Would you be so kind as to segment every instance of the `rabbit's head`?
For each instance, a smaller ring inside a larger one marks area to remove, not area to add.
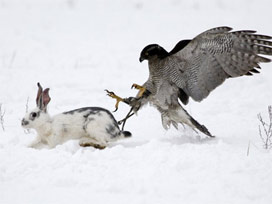
[[[38,91],[36,101],[37,107],[34,109],[28,112],[22,120],[21,125],[25,128],[38,128],[43,125],[46,121],[48,121],[50,117],[49,116],[47,112],[47,106],[51,99],[49,96],[49,88],[46,88],[44,91],[42,87],[39,82],[38,85]]]

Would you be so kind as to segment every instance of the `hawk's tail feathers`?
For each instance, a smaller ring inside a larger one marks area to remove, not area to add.
[[[196,121],[193,117],[190,117],[190,120],[193,125],[194,126],[200,131],[210,137],[216,137],[212,135],[207,128],[203,125],[202,125]]]
[[[179,116],[184,119],[183,120],[182,122],[183,122],[188,125],[192,127],[193,128],[195,128],[200,131],[206,135],[210,137],[214,137],[204,125],[202,125],[197,121],[196,121],[182,106],[179,112]]]

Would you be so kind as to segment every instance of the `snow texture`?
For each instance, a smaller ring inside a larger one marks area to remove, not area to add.
[[[104,89],[109,89],[121,96],[134,96],[137,91],[129,89],[133,83],[143,84],[148,76],[147,63],[139,63],[139,53],[146,44],[157,43],[169,51],[180,39],[189,39],[210,28],[225,25],[238,29],[256,29],[259,33],[272,35],[271,18],[271,0],[211,0],[207,1],[195,0],[188,1],[170,0],[114,0],[0,0],[0,102],[2,109],[5,131],[0,129],[0,204],[33,203],[119,203],[142,204],[159,203],[210,203],[240,203],[272,203],[272,153],[264,150],[259,135],[257,114],[261,113],[267,121],[267,106],[272,104],[272,64],[263,64],[261,73],[250,77],[244,77],[228,80],[201,103],[190,101],[185,109],[207,127],[217,139],[210,139],[198,135],[188,128],[177,131],[173,128],[166,132],[162,127],[159,114],[154,108],[147,106],[127,122],[125,129],[133,133],[131,138],[113,143],[105,150],[98,150],[91,147],[83,148],[78,145],[78,141],[69,141],[52,149],[33,149],[27,147],[36,137],[35,131],[25,132],[20,124],[27,107],[32,110],[35,106],[36,83],[40,82],[44,87],[50,87],[51,101],[48,107],[51,115],[83,107],[98,106],[114,111],[114,100],[106,96]],[[123,118],[129,109],[128,105],[120,104],[119,110],[114,115],[118,121]],[[247,152],[250,143],[249,154]]]

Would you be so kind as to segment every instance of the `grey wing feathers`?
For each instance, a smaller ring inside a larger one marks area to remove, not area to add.
[[[170,57],[177,62],[178,66],[174,66],[175,71],[170,76],[171,81],[175,83],[178,87],[183,89],[186,94],[192,97],[195,101],[200,101],[207,97],[211,91],[224,82],[225,78],[247,75],[251,75],[259,72],[254,68],[260,68],[258,63],[265,62],[269,62],[272,60],[259,55],[272,55],[272,37],[264,35],[255,34],[257,31],[247,30],[228,32],[232,29],[228,27],[220,27],[211,29],[197,36],[183,49]]]
[[[210,29],[198,35],[198,36],[196,37],[201,36],[212,34],[225,33],[231,31],[232,29],[231,27],[223,26],[222,27],[218,27]]]

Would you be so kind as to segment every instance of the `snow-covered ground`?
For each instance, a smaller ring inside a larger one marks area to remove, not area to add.
[[[20,126],[20,122],[25,113],[27,101],[30,109],[35,107],[36,85],[38,81],[45,87],[50,87],[51,101],[49,105],[49,111],[52,115],[84,106],[100,106],[114,111],[114,101],[105,94],[104,89],[109,89],[122,96],[133,96],[137,91],[129,89],[132,83],[142,84],[148,77],[147,63],[140,64],[138,60],[141,49],[147,44],[158,43],[169,50],[181,39],[189,39],[207,29],[218,26],[227,25],[237,29],[255,29],[264,34],[272,35],[271,19],[272,21],[271,0],[211,0],[207,1],[195,0],[188,1],[170,0],[114,0],[0,0],[0,103],[4,112],[4,132],[0,127],[0,203],[107,203],[216,203],[272,203],[272,153],[263,150],[259,135],[257,114],[261,112],[267,121],[267,106],[272,104],[272,64],[263,64],[261,74],[250,77],[228,80],[201,103],[191,102],[185,107],[198,121],[206,125],[217,138],[212,140],[197,136],[189,129],[176,131],[174,128],[166,132],[162,127],[159,113],[153,108],[147,106],[127,122],[126,129],[134,133],[132,138],[114,143],[104,150],[78,147],[78,141],[71,141],[52,149],[32,149],[27,147],[35,137],[35,132],[26,133]],[[119,111],[114,114],[117,119],[122,119],[129,109],[125,104],[120,104]],[[246,154],[250,142],[249,155]]]

